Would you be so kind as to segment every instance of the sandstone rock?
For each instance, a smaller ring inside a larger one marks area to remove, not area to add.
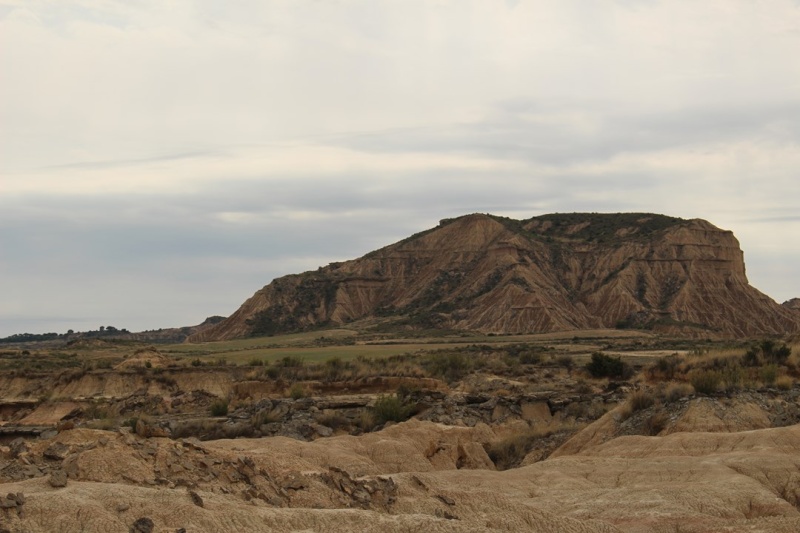
[[[444,503],[450,506],[455,506],[456,502],[451,498],[445,495],[437,495],[436,497]]]
[[[154,529],[154,521],[147,517],[143,517],[136,520],[130,529],[130,533],[152,533]]]
[[[188,493],[192,501],[196,506],[200,507],[204,507],[204,502],[201,496],[196,492],[192,490],[191,489]]]
[[[0,509],[7,509],[16,508],[17,504],[16,499],[10,499],[7,497],[3,497],[5,498],[0,498]]]
[[[283,485],[284,490],[301,490],[309,486],[308,480],[298,473],[294,473]]]
[[[130,505],[127,503],[121,503],[116,506],[116,508],[117,512],[121,513],[126,511],[130,509]]]
[[[9,447],[10,451],[12,457],[17,457],[21,454],[28,451],[30,448],[30,446],[26,440],[20,437],[15,439],[9,443]]]
[[[69,447],[62,443],[54,442],[43,452],[43,456],[49,459],[62,461],[66,457],[69,452]]]

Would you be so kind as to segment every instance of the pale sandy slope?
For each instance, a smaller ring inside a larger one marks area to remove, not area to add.
[[[357,437],[337,437],[306,443],[283,438],[221,441],[189,445],[163,439],[142,440],[130,435],[82,430],[64,432],[55,439],[71,449],[63,464],[77,478],[91,481],[70,481],[66,488],[54,489],[42,478],[1,485],[0,492],[25,492],[24,518],[0,510],[0,528],[33,533],[49,531],[125,532],[138,517],[151,517],[158,531],[218,532],[267,531],[418,531],[427,533],[457,531],[623,532],[800,532],[800,515],[796,506],[800,492],[800,426],[731,433],[676,433],[662,437],[621,437],[533,465],[505,472],[489,471],[478,443],[492,436],[490,428],[450,428],[430,423],[411,421],[374,434]],[[344,509],[355,502],[329,480],[341,475],[332,466],[348,471],[355,483],[392,483],[392,501],[373,496],[368,509]],[[294,481],[298,485],[270,503],[262,499],[244,500],[243,495],[248,486],[278,493]],[[194,483],[205,507],[195,506],[181,482]],[[42,442],[28,452],[31,461],[53,442]],[[238,464],[239,472],[249,472],[249,479],[241,480],[230,469]],[[191,468],[175,467],[176,461]]]

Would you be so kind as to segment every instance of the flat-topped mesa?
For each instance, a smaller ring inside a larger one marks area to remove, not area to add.
[[[251,297],[228,319],[189,338],[194,342],[297,331],[321,326],[340,325],[367,317],[380,317],[398,327],[456,329],[500,333],[527,333],[615,327],[639,327],[694,336],[743,337],[800,332],[800,312],[778,304],[748,284],[742,253],[734,234],[699,219],[689,220],[644,213],[604,214],[573,213],[544,215],[521,221],[479,213],[442,221],[435,227],[351,261],[335,263],[311,272],[278,278]]]

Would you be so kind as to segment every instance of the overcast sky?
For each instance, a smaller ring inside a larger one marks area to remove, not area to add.
[[[800,1],[796,0],[522,0],[208,1],[0,0],[0,334],[95,329],[103,324],[136,330],[197,324],[210,315],[232,313],[247,297],[276,277],[359,256],[436,224],[442,218],[481,211],[525,219],[543,213],[645,211],[706,220],[735,233],[743,246],[750,283],[780,302],[800,294]]]

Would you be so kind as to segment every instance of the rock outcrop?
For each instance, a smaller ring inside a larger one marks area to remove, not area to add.
[[[783,306],[793,310],[800,311],[800,298],[793,298],[781,304],[783,305]]]
[[[278,278],[251,297],[230,317],[189,337],[191,343],[296,331],[326,325],[343,325],[363,318],[380,317],[395,327],[445,328],[500,333],[528,333],[631,326],[699,337],[743,337],[800,332],[800,318],[795,310],[780,305],[748,284],[741,248],[732,232],[720,229],[702,219],[686,220],[659,215],[635,214],[551,214],[520,221],[480,213],[443,221],[436,227],[351,261],[330,264],[315,271]]]

